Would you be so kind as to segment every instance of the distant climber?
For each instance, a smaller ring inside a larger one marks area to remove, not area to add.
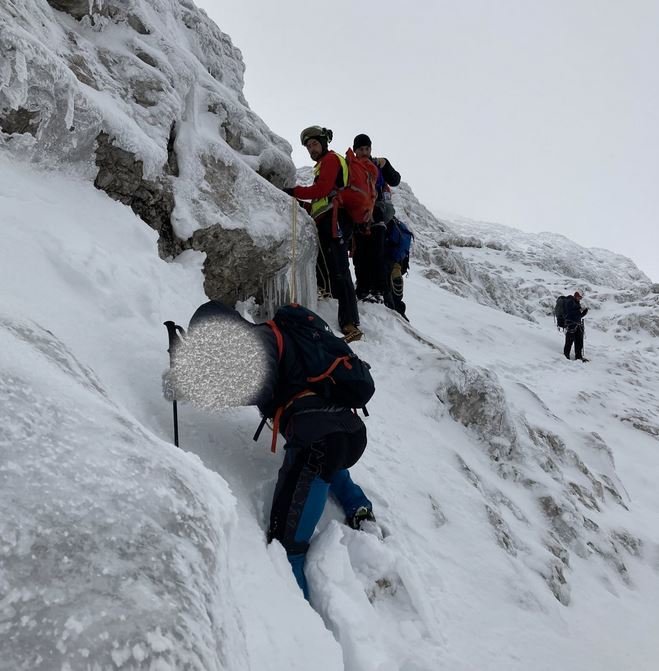
[[[348,180],[348,167],[344,157],[333,151],[328,151],[328,144],[334,135],[331,130],[318,126],[311,126],[302,131],[300,139],[314,161],[314,183],[310,186],[298,186],[282,189],[288,194],[300,200],[309,200],[308,210],[316,222],[319,239],[319,251],[317,263],[317,273],[319,288],[338,300],[338,320],[340,329],[348,342],[360,339],[363,334],[359,327],[360,322],[356,296],[349,265],[349,252],[352,243],[353,223],[343,206],[333,212],[333,199]]]
[[[588,308],[582,309],[580,303],[582,296],[578,290],[571,296],[567,296],[564,301],[563,306],[565,325],[565,335],[564,356],[569,360],[572,346],[574,343],[575,355],[575,360],[588,361],[583,355],[584,333],[583,317],[588,313]]]

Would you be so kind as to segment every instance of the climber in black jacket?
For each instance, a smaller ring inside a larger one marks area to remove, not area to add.
[[[227,350],[240,344],[239,329],[247,329],[260,341],[265,363],[262,384],[252,397],[244,400],[241,404],[258,406],[264,418],[275,418],[274,427],[286,439],[284,460],[280,469],[274,493],[267,536],[269,542],[276,540],[284,547],[296,580],[306,599],[309,595],[304,565],[311,538],[330,494],[341,505],[346,517],[346,525],[359,530],[363,522],[375,520],[371,502],[360,487],[352,480],[348,469],[359,460],[367,444],[366,427],[356,413],[321,396],[309,389],[308,372],[304,370],[301,358],[291,337],[285,330],[281,331],[281,354],[273,330],[266,324],[255,325],[247,321],[234,309],[214,300],[199,307],[191,319],[190,329],[213,322],[223,326],[208,338],[216,339],[231,332],[222,345]],[[225,324],[238,322],[238,331],[228,331]],[[237,384],[228,379],[225,384]]]
[[[582,318],[588,313],[588,308],[582,309],[580,303],[582,296],[577,290],[573,296],[569,296],[565,302],[565,337],[564,354],[567,359],[570,359],[570,354],[573,343],[575,350],[575,359],[584,361],[588,361],[583,356],[584,328]]]
[[[376,184],[377,196],[372,219],[368,226],[359,228],[355,231],[353,257],[357,285],[356,290],[358,300],[380,303],[384,302],[388,307],[395,309],[390,287],[390,266],[385,255],[385,241],[388,225],[395,213],[391,198],[391,186],[399,186],[402,177],[386,158],[376,158],[371,155],[371,140],[368,135],[361,133],[354,138],[353,149],[357,158],[369,158],[378,167],[378,178]]]

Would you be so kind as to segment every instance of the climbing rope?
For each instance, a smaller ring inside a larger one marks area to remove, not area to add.
[[[323,283],[322,287],[318,286],[318,292],[319,298],[332,298],[332,291],[330,274],[328,265],[320,239],[320,235],[317,224],[315,227],[318,250],[318,257],[317,264],[320,270],[317,274],[317,279],[321,279]]]
[[[296,248],[297,240],[297,216],[298,204],[297,199],[293,198],[291,199],[292,205],[292,231],[291,270],[292,278],[290,283],[291,291],[291,302],[297,302],[297,275],[296,262],[297,252]]]

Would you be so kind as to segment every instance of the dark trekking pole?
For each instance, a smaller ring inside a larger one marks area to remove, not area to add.
[[[174,350],[175,346],[179,339],[183,337],[185,333],[183,328],[172,321],[170,320],[163,322],[168,332],[168,351],[170,359],[170,372],[172,367]],[[175,393],[172,401],[173,409],[174,439],[175,446],[179,446],[178,422],[177,403]]]

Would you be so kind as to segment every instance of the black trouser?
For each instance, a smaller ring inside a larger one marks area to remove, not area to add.
[[[330,434],[311,444],[302,443],[294,437],[285,447],[286,454],[280,470],[272,504],[269,535],[270,539],[278,539],[288,552],[306,552],[309,539],[315,527],[303,530],[299,528],[305,506],[309,504],[309,498],[313,488],[314,479],[318,478],[329,485],[337,473],[354,465],[362,455],[366,446],[366,427],[352,434],[343,432]]]
[[[358,228],[355,232],[355,245],[353,259],[357,284],[356,290],[358,298],[362,298],[370,293],[386,295],[389,286],[387,270],[388,266],[385,256],[385,247],[386,227],[382,224],[372,224],[368,233],[363,232]]]
[[[269,540],[278,539],[285,549],[295,577],[304,594],[308,599],[308,589],[304,570],[305,558],[313,532],[321,516],[330,492],[336,496],[349,518],[359,506],[373,507],[361,488],[352,481],[347,469],[355,464],[362,454],[366,446],[366,428],[362,425],[360,429],[351,433],[343,431],[326,435],[311,443],[304,441],[302,437],[293,434],[286,446],[286,454],[280,470],[273,498],[268,536]]]
[[[576,324],[574,325],[570,325],[566,328],[565,337],[564,355],[569,359],[572,346],[574,343],[575,353],[575,359],[583,359],[584,329],[583,324]]]
[[[358,326],[360,322],[355,292],[349,265],[349,251],[352,240],[352,223],[342,210],[339,210],[339,223],[341,234],[340,239],[332,236],[332,210],[316,219],[319,238],[319,251],[317,265],[317,277],[319,288],[325,291],[338,300],[338,321],[341,328],[350,323]]]

